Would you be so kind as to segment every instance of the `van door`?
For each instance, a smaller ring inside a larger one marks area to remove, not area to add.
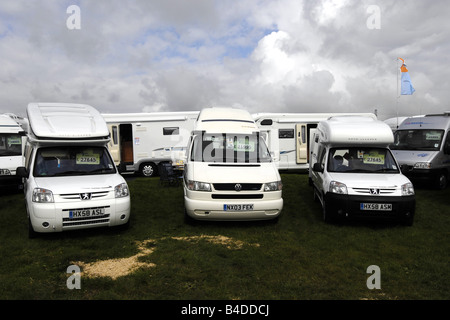
[[[308,159],[307,128],[307,124],[296,124],[296,163],[299,164],[303,164],[307,163]]]

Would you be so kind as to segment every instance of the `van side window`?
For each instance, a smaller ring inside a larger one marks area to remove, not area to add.
[[[326,168],[325,167],[325,162],[326,148],[323,148],[321,147],[318,152],[319,154],[318,164],[319,162],[320,164],[322,169]]]
[[[112,126],[112,136],[114,145],[117,145],[118,143],[118,130],[117,126]]]

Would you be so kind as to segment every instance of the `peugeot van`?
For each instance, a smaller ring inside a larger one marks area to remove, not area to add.
[[[310,184],[313,188],[314,195],[322,204],[323,219],[327,222],[334,222],[341,218],[364,218],[387,219],[401,221],[408,225],[412,225],[415,211],[415,195],[413,185],[407,177],[403,175],[397,162],[389,148],[394,139],[392,131],[386,123],[366,117],[358,117],[332,117],[325,121],[320,122],[311,142],[311,157],[309,175]]]
[[[29,122],[29,130],[25,150],[25,166],[17,169],[18,173],[24,178],[24,190],[30,237],[40,233],[59,232],[68,230],[107,226],[127,225],[130,217],[130,197],[127,183],[117,170],[107,147],[109,136],[107,125],[98,111],[89,105],[54,103],[30,103],[27,108],[27,115]]]

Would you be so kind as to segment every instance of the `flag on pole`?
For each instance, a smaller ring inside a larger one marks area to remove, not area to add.
[[[410,77],[408,71],[404,62],[404,59],[400,58],[398,59],[402,60],[401,73],[401,95],[412,95],[415,91],[415,90],[412,85]]]

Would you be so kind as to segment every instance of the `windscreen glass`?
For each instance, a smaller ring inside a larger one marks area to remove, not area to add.
[[[399,173],[399,170],[395,161],[389,149],[381,148],[355,147],[351,148],[331,148],[328,159],[328,166],[327,168],[329,172],[344,172],[367,173]]]
[[[110,174],[116,172],[115,166],[106,149],[102,147],[93,147],[68,146],[64,147],[52,147],[40,148],[37,152],[35,161],[33,174],[37,177],[62,176],[91,175],[94,174]]]
[[[390,147],[391,149],[398,150],[423,150],[438,151],[440,147],[444,133],[444,130],[417,129],[413,130],[399,130],[395,132],[394,137],[394,143]]]
[[[252,163],[271,162],[271,157],[264,140],[259,134],[252,134],[248,135],[240,134],[199,134],[194,138],[191,156],[191,160],[194,161],[224,163]]]

